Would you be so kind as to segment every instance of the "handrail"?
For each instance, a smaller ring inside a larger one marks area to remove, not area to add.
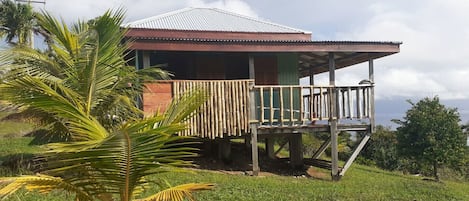
[[[256,107],[258,115],[257,121],[262,125],[281,126],[287,125],[291,126],[295,125],[312,123],[318,120],[343,119],[367,119],[371,118],[371,105],[373,100],[371,100],[371,89],[373,86],[366,85],[362,86],[322,86],[282,85],[276,85],[274,86],[254,86],[253,89],[257,97],[256,102]],[[335,99],[335,105],[331,105],[333,101],[330,100]],[[336,93],[329,93],[333,91]]]

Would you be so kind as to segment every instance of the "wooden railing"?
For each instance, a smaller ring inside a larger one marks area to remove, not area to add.
[[[252,124],[265,127],[298,126],[311,125],[320,120],[327,121],[333,119],[372,119],[373,111],[372,86],[351,86],[347,87],[286,85],[280,86],[254,86],[254,80],[173,80],[153,83],[144,94],[144,105],[149,110],[161,108],[172,99],[177,98],[185,92],[196,88],[204,90],[209,94],[208,100],[203,104],[198,113],[186,121],[190,128],[178,134],[186,136],[192,135],[204,138],[222,138],[230,136],[239,136],[250,132]],[[164,97],[170,96],[169,101]],[[159,107],[151,107],[155,105]]]
[[[322,86],[307,86],[291,85],[289,86],[254,86],[253,90],[255,90],[256,118],[260,125],[265,126],[293,126],[311,124],[318,120],[341,119],[369,119],[372,115],[371,109],[372,105],[371,90],[372,86],[358,86],[344,87]]]
[[[216,81],[212,80],[208,81],[198,80],[184,80],[180,81],[173,81],[173,96],[176,98],[186,91],[196,88],[204,90],[208,93],[209,97],[200,109],[198,113],[186,121],[190,125],[188,130],[183,131],[180,135],[188,136],[189,135],[194,135],[205,138],[222,138],[228,136],[240,136],[244,133],[249,133],[249,86],[253,85],[254,81],[252,80],[224,80]]]

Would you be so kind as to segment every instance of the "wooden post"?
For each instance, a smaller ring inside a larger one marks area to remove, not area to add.
[[[249,116],[251,135],[251,150],[252,160],[253,176],[257,176],[258,175],[260,170],[259,165],[258,155],[257,134],[257,124],[256,112],[255,93],[254,88],[255,82],[250,85],[249,91],[250,89],[249,96]],[[255,79],[254,58],[253,56],[249,56],[249,73],[250,79]]]
[[[332,162],[331,174],[333,181],[337,181],[340,179],[338,163],[338,140],[337,121],[336,112],[337,108],[336,107],[335,88],[331,88],[329,91],[330,97],[329,113],[330,115],[329,119],[331,139],[331,164]],[[333,87],[335,87],[335,62],[334,53],[330,52],[329,55],[329,85]]]
[[[275,142],[275,138],[271,137],[266,137],[265,140],[265,144],[267,156],[272,159],[275,159],[276,158],[275,153],[274,146]]]
[[[229,138],[227,137],[223,138],[218,139],[218,158],[225,162],[231,162],[231,143]]]
[[[369,100],[370,98],[370,125],[371,127],[370,132],[373,133],[375,132],[375,109],[374,90],[374,64],[373,59],[369,59],[369,81],[371,82],[370,95]]]
[[[289,149],[290,165],[295,168],[301,167],[303,164],[302,140],[302,136],[301,133],[293,133],[289,138]]]

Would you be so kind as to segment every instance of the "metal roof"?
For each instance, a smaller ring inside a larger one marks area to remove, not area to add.
[[[310,32],[270,22],[251,17],[245,16],[215,8],[187,8],[152,17],[124,24],[121,26],[131,28],[152,29],[175,30],[202,31],[233,32],[273,33],[310,33]]]

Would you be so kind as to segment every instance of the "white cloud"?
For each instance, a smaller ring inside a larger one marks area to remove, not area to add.
[[[96,0],[88,0],[74,1],[52,0],[48,0],[45,5],[35,5],[36,9],[43,9],[52,13],[53,15],[62,17],[67,22],[73,22],[79,19],[90,19],[100,15],[109,9],[124,8],[127,12],[127,21],[131,21],[140,19],[187,7],[214,7],[250,16],[257,17],[256,13],[248,4],[241,0],[220,0],[216,1],[198,0],[159,1],[149,0],[108,0],[104,1]]]
[[[241,0],[220,0],[209,2],[202,0],[189,0],[188,5],[192,7],[202,7],[217,8],[237,13],[243,15],[251,16],[252,17],[258,17],[257,13],[245,2]]]
[[[469,90],[464,88],[469,85],[469,71],[469,62],[466,58],[469,53],[469,30],[466,19],[469,19],[469,1],[451,0],[430,0],[411,8],[404,9],[388,2],[371,4],[368,9],[375,14],[361,26],[337,34],[336,38],[353,40],[404,41],[400,53],[384,59],[376,67],[378,90],[379,97],[386,98],[395,96],[420,97],[438,95],[442,99],[454,99],[469,98]]]

